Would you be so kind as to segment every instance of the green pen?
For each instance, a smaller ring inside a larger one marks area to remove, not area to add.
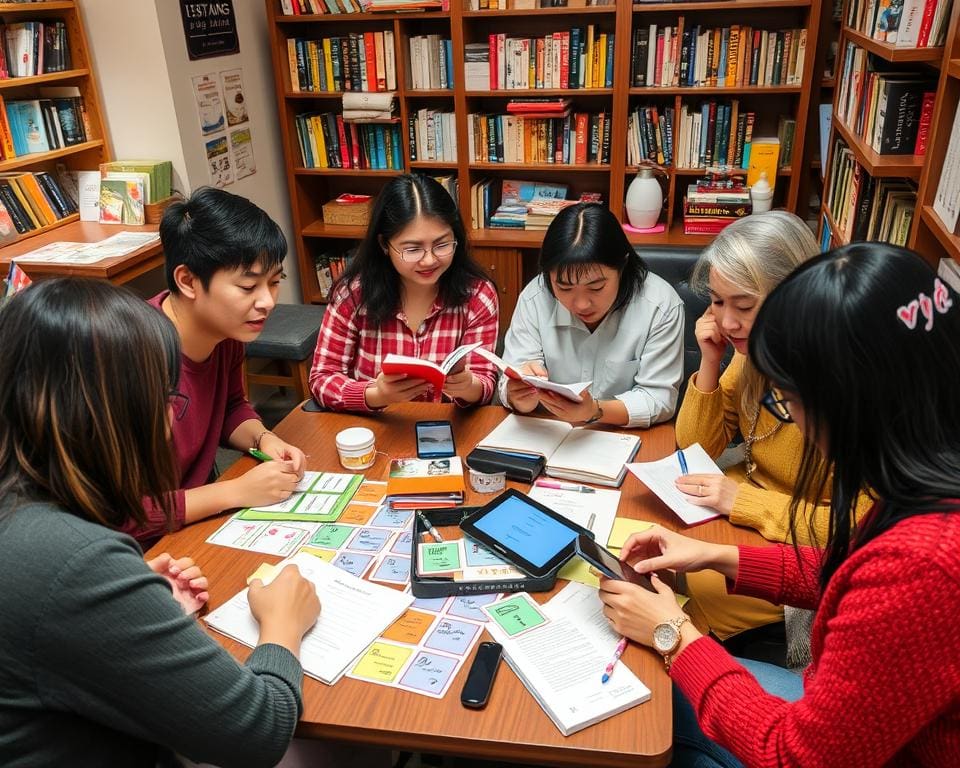
[[[273,457],[270,456],[259,450],[255,448],[248,449],[248,453],[255,458],[263,462],[272,461]]]

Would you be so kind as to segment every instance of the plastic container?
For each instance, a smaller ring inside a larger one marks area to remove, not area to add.
[[[761,172],[760,177],[750,189],[750,193],[753,213],[761,213],[770,211],[772,206],[773,190],[768,181],[766,172]]]
[[[374,464],[376,456],[375,439],[374,433],[370,429],[361,427],[354,427],[340,431],[336,436],[336,444],[341,464],[345,468],[349,470],[361,470],[369,468]]]

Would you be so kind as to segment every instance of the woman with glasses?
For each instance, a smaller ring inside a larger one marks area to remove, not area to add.
[[[830,497],[825,538],[818,548],[785,544],[743,548],[702,542],[659,528],[630,537],[621,554],[638,572],[716,570],[733,591],[816,609],[812,635],[812,661],[795,696],[774,695],[787,671],[766,665],[741,665],[688,621],[668,587],[654,575],[655,594],[622,582],[601,581],[604,611],[617,631],[662,653],[676,691],[674,766],[936,766],[960,766],[960,472],[960,345],[960,299],[945,286],[926,262],[907,250],[879,243],[857,243],[827,253],[798,268],[765,299],[749,339],[750,360],[775,390],[760,399],[776,422],[790,424],[802,437],[795,490],[789,508],[794,526],[802,527],[807,499]],[[858,499],[869,488],[877,501],[865,515],[858,515]]]
[[[524,372],[564,384],[592,382],[577,402],[505,377],[500,380],[500,400],[515,412],[528,413],[541,405],[557,417],[572,423],[644,427],[673,417],[683,373],[682,339],[684,324],[683,304],[674,289],[657,275],[649,274],[612,213],[601,204],[577,203],[560,212],[546,231],[539,257],[540,275],[523,289],[505,339],[504,359]]]
[[[495,287],[469,255],[466,234],[455,202],[437,181],[425,176],[402,175],[389,182],[377,197],[365,238],[333,289],[319,335],[309,382],[313,395],[322,406],[335,410],[374,411],[399,402],[430,399],[434,395],[425,381],[400,374],[384,374],[380,368],[384,357],[392,353],[440,363],[459,346],[476,342],[493,352],[498,332],[498,301]],[[474,355],[467,366],[456,367],[446,378],[442,394],[460,405],[489,403],[497,380],[493,364]]]
[[[782,422],[761,408],[760,399],[772,384],[745,356],[754,321],[767,295],[801,264],[819,253],[819,246],[805,223],[798,217],[782,210],[744,217],[725,228],[703,252],[691,276],[691,287],[709,299],[710,305],[696,324],[696,337],[702,354],[699,370],[692,376],[676,421],[676,438],[681,449],[698,442],[715,459],[734,441],[742,437],[743,461],[728,469],[726,474],[687,474],[677,479],[677,487],[693,504],[715,509],[736,524],[755,528],[766,538],[777,542],[824,543],[830,506],[820,497],[801,506],[796,525],[791,529],[790,501],[802,454],[802,435],[796,427]],[[750,598],[727,595],[723,579],[712,571],[688,576],[687,589],[692,599],[688,612],[722,640],[753,627],[780,621],[784,616],[781,608]],[[790,666],[802,666],[806,652],[805,634],[802,630],[790,636]],[[735,354],[724,372],[722,363],[731,346]],[[871,504],[864,494],[861,509]]]

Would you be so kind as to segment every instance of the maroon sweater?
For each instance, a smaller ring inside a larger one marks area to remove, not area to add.
[[[735,591],[778,603],[817,609],[811,637],[812,663],[804,675],[804,696],[792,704],[765,693],[751,675],[710,638],[700,638],[679,654],[670,674],[693,705],[704,732],[750,766],[856,767],[883,766],[960,766],[960,510],[910,517],[853,552],[832,577],[821,599],[817,594],[818,553],[813,548],[801,548],[802,566],[789,545],[742,547]]]
[[[217,345],[207,360],[198,363],[182,355],[180,380],[177,389],[189,397],[190,402],[182,419],[172,422],[173,442],[180,470],[180,489],[174,493],[174,530],[185,524],[185,490],[204,485],[210,481],[218,446],[227,444],[228,438],[243,421],[260,418],[244,395],[242,368],[244,357],[243,343],[228,338]],[[161,510],[148,502],[145,506],[149,520],[145,527],[126,526],[124,530],[142,543],[156,538],[166,532],[167,527]],[[163,291],[148,302],[159,310],[169,292]]]

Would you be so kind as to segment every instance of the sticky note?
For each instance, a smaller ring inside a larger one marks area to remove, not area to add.
[[[268,563],[262,563],[247,579],[248,586],[254,579],[260,579],[264,585],[269,584],[276,576],[278,571],[275,565]]]
[[[654,526],[653,523],[620,517],[615,518],[613,527],[607,543],[607,548],[622,548],[631,534],[645,531]]]
[[[511,637],[530,630],[545,623],[547,619],[536,604],[524,593],[520,593],[484,607],[483,611]]]
[[[298,551],[317,557],[326,561],[327,562],[332,562],[337,553],[335,550],[323,549],[310,546],[304,546]]]

